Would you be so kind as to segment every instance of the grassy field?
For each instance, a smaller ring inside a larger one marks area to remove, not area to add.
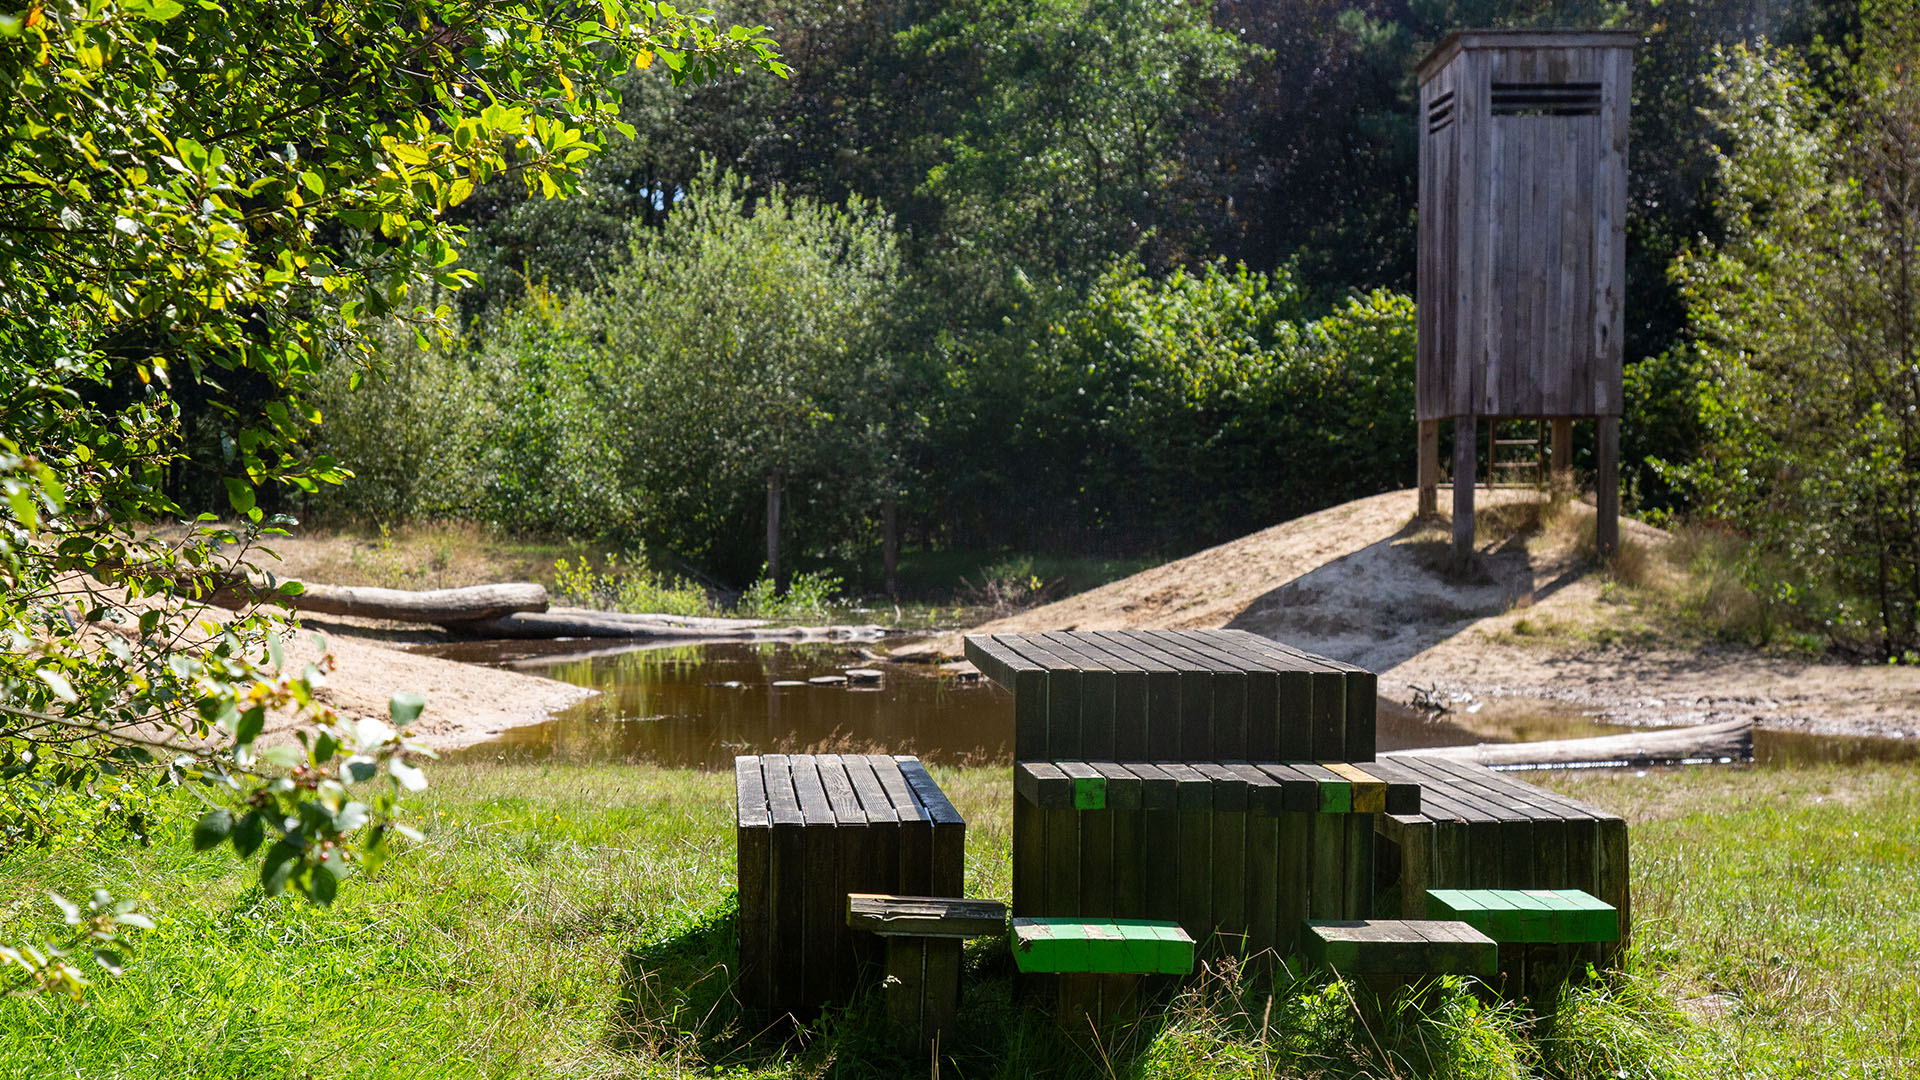
[[[415,814],[427,838],[372,879],[351,882],[331,911],[263,896],[230,853],[192,854],[185,838],[195,807],[183,797],[158,826],[151,846],[16,852],[0,864],[0,942],[55,935],[47,888],[78,894],[95,883],[143,896],[160,925],[141,936],[124,978],[99,980],[86,999],[0,999],[0,1077],[355,1077],[902,1076],[928,1071],[885,1050],[872,1003],[834,1013],[787,1040],[747,1030],[725,987],[731,951],[731,777],[637,766],[442,766]],[[1572,993],[1556,1015],[1534,1019],[1455,989],[1366,1025],[1343,986],[1273,984],[1220,970],[1171,1001],[1139,1041],[1106,1057],[1058,1038],[1045,1018],[1012,999],[1004,944],[974,943],[959,1046],[942,1076],[1549,1077],[1908,1076],[1920,1070],[1920,914],[1920,779],[1900,766],[1554,777],[1552,785],[1631,815],[1637,926],[1629,972],[1603,990]],[[936,772],[969,821],[969,894],[1008,895],[1008,771],[999,768]]]

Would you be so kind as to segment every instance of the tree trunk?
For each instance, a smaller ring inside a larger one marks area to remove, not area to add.
[[[883,526],[883,571],[884,589],[889,598],[897,599],[898,518],[896,500],[886,499],[882,506]]]
[[[767,477],[766,529],[766,575],[774,584],[776,594],[785,594],[784,584],[782,580],[779,553],[781,502],[783,491],[783,478],[779,472],[772,472]]]

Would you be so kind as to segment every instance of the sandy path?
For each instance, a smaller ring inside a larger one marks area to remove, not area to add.
[[[416,654],[342,631],[343,627],[334,626],[323,636],[338,665],[321,694],[322,700],[346,716],[387,716],[390,695],[405,690],[423,695],[428,705],[410,728],[428,745],[440,751],[481,742],[510,727],[545,721],[555,712],[595,694],[591,690],[531,674]],[[290,652],[302,662],[320,655],[303,632]]]

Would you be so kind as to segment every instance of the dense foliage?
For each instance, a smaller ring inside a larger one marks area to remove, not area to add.
[[[261,503],[290,488],[310,493],[348,474],[302,441],[316,422],[312,384],[329,359],[362,350],[361,321],[378,316],[428,329],[448,313],[423,303],[426,287],[464,285],[447,212],[481,185],[506,179],[538,193],[561,194],[620,125],[612,78],[633,66],[661,65],[678,81],[748,64],[778,68],[769,40],[750,30],[725,31],[666,7],[601,4],[588,20],[578,5],[530,0],[267,0],[226,6],[165,0],[61,0],[0,17],[0,432],[0,580],[0,852],[69,832],[75,815],[135,821],[143,783],[195,783],[207,806],[193,839],[255,858],[267,893],[291,889],[325,904],[352,868],[378,864],[399,822],[399,794],[422,787],[422,747],[404,731],[424,703],[396,695],[389,719],[340,716],[314,697],[332,663],[323,646],[296,655],[269,613],[207,618],[197,603],[221,588],[257,602],[283,590],[242,576],[251,548],[277,524]],[[61,901],[74,939],[0,951],[7,987],[79,989],[83,951],[116,970],[117,928],[145,918],[104,893],[82,906]],[[168,531],[152,528],[184,514],[169,491],[192,450],[238,524],[224,527],[209,513]],[[292,724],[299,738],[255,747],[270,719]]]
[[[793,556],[854,564],[880,546],[882,506],[896,506],[904,543],[926,547],[1035,545],[1082,552],[1165,554],[1224,539],[1236,531],[1411,479],[1405,417],[1391,411],[1338,416],[1343,408],[1398,410],[1387,364],[1373,339],[1316,344],[1323,372],[1350,367],[1347,390],[1274,383],[1158,390],[1140,369],[1179,361],[1093,340],[1124,292],[1166,291],[1168,332],[1206,303],[1222,325],[1243,318],[1235,288],[1196,285],[1238,273],[1273,282],[1293,323],[1411,291],[1417,158],[1414,64],[1445,32],[1460,26],[1633,26],[1645,32],[1635,72],[1628,292],[1630,402],[1622,436],[1629,505],[1677,510],[1692,493],[1642,463],[1695,457],[1702,437],[1682,335],[1688,307],[1666,268],[1694,237],[1718,237],[1707,82],[1714,45],[1768,38],[1791,44],[1841,36],[1859,21],[1851,3],[1681,0],[1592,3],[1526,0],[1190,5],[959,2],[744,3],[736,17],[772,23],[795,70],[787,82],[728,76],[682,91],[643,71],[626,77],[621,117],[636,133],[594,160],[569,200],[526,200],[522,186],[485,185],[448,217],[470,228],[461,261],[482,279],[452,301],[471,322],[461,367],[493,388],[480,413],[514,400],[517,451],[488,451],[487,486],[460,475],[415,484],[407,513],[478,515],[505,524],[647,540],[738,584],[764,560],[767,462],[752,483],[655,443],[646,468],[616,467],[588,449],[629,418],[581,416],[565,437],[549,409],[579,413],[608,396],[529,356],[581,352],[608,324],[576,297],[605,296],[648,237],[672,226],[715,159],[736,178],[742,213],[770,197],[886,223],[895,257],[874,312],[883,374],[848,374],[875,399],[867,416],[807,427],[814,467],[789,470],[779,530]],[[374,493],[324,498],[315,508],[384,519],[398,512]],[[424,478],[463,460],[420,447]],[[343,431],[327,445],[385,449]]]
[[[1713,80],[1724,141],[1717,155],[1726,238],[1687,255],[1676,267],[1690,305],[1705,456],[1669,469],[1698,490],[1702,510],[1731,522],[1750,541],[1748,574],[1752,584],[1840,645],[1884,656],[1920,648],[1920,70],[1920,28],[1908,3],[1870,6],[1867,32],[1853,55],[1822,52],[1813,67],[1782,53],[1736,49]]]

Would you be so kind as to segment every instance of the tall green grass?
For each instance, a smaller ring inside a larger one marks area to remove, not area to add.
[[[150,822],[151,847],[114,841],[79,850],[19,850],[0,865],[0,941],[55,934],[47,888],[74,894],[95,883],[143,898],[159,925],[140,937],[124,978],[98,981],[84,1000],[0,999],[0,1077],[390,1077],[898,1076],[927,1074],[927,1063],[893,1054],[872,1000],[834,1011],[798,1034],[759,1032],[731,999],[733,849],[730,776],[636,766],[515,766],[443,765],[415,815],[427,838],[370,879],[351,882],[330,911],[263,896],[228,853],[192,854],[186,840],[196,803],[163,797]],[[1909,907],[1920,888],[1920,781],[1904,767],[1865,766],[1784,771],[1695,771],[1644,776],[1553,777],[1549,783],[1632,815],[1636,931],[1627,974],[1569,994],[1554,1014],[1538,1018],[1449,982],[1416,997],[1370,1002],[1363,991],[1306,977],[1272,980],[1220,965],[1157,1007],[1130,1041],[1105,1049],[1059,1035],[1046,1015],[1015,997],[1003,943],[973,942],[959,1034],[942,1076],[1524,1077],[1906,1076],[1920,1051],[1920,920]],[[1011,792],[1006,768],[935,771],[969,822],[967,892],[1006,898]]]

